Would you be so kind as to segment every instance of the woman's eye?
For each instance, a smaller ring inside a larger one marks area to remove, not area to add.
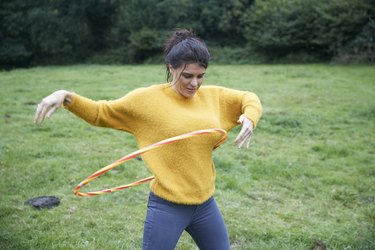
[[[196,77],[194,75],[190,74],[182,74],[182,76],[186,79],[190,79],[194,77]],[[199,80],[200,79],[204,78],[204,74],[200,75],[198,75],[196,76]]]

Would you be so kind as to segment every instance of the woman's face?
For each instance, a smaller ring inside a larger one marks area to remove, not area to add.
[[[187,98],[193,97],[201,85],[202,84],[206,69],[202,66],[198,64],[187,64],[175,69],[170,65],[169,68],[173,78],[172,83],[172,88],[178,93]]]

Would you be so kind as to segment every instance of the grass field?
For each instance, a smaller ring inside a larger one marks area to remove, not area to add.
[[[232,143],[240,128],[232,129],[226,143],[214,152],[217,174],[215,197],[223,214],[229,231],[232,249],[375,249],[375,66],[295,65],[243,65],[239,66],[213,65],[208,69],[205,83],[252,91],[258,94],[264,106],[264,113],[256,131],[250,148],[238,150]],[[147,184],[107,195],[89,198],[75,197],[72,192],[76,184],[93,172],[137,148],[131,135],[114,130],[92,127],[65,110],[60,110],[42,126],[34,126],[33,119],[36,104],[46,95],[57,89],[67,89],[94,99],[115,99],[136,88],[165,81],[164,67],[155,65],[133,66],[93,66],[78,65],[66,67],[43,67],[0,72],[0,192],[0,249],[49,249],[141,249],[142,233],[149,188]],[[132,160],[93,182],[85,190],[93,190],[122,184],[151,175],[141,161]],[[53,195],[61,199],[60,206],[47,210],[37,210],[23,203],[31,197]],[[197,249],[188,234],[184,233],[176,249]]]

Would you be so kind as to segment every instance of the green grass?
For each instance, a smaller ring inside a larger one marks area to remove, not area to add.
[[[211,65],[204,84],[214,84],[256,92],[264,104],[264,113],[253,138],[251,148],[238,150],[232,143],[240,128],[232,130],[226,143],[214,152],[217,171],[215,196],[226,221],[233,249],[312,249],[320,244],[329,249],[375,249],[375,66],[295,65],[243,65],[239,66]],[[67,89],[94,99],[115,99],[135,88],[165,81],[164,67],[160,66],[88,66],[78,65],[66,67],[44,67],[0,72],[0,192],[0,249],[141,249],[142,233],[149,188],[147,184],[107,195],[89,198],[75,197],[72,192],[75,185],[94,171],[135,150],[137,145],[129,134],[113,130],[92,127],[66,111],[60,110],[42,126],[34,126],[33,119],[36,104],[46,95],[57,89]],[[150,175],[141,161],[132,160],[93,182],[85,190],[92,190],[122,184]],[[27,199],[43,195],[55,195],[61,199],[61,205],[53,209],[39,211],[23,204]],[[176,249],[197,249],[190,237],[184,233]]]

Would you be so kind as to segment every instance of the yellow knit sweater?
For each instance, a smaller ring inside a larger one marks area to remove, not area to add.
[[[259,99],[254,93],[241,91],[215,86],[202,86],[192,98],[186,98],[175,92],[168,83],[138,89],[117,100],[109,101],[96,101],[74,94],[71,103],[65,107],[72,112],[92,125],[117,129],[132,133],[135,137],[140,148],[144,147],[161,140],[196,130],[214,128],[220,128],[228,131],[235,126],[240,115],[244,115],[256,125],[261,115],[261,105]],[[214,192],[215,170],[212,158],[213,148],[220,138],[220,134],[207,134],[186,139],[157,149],[146,153],[142,156],[146,164],[156,178],[151,183],[151,190],[157,195],[172,202],[184,204],[200,204],[207,200]]]

